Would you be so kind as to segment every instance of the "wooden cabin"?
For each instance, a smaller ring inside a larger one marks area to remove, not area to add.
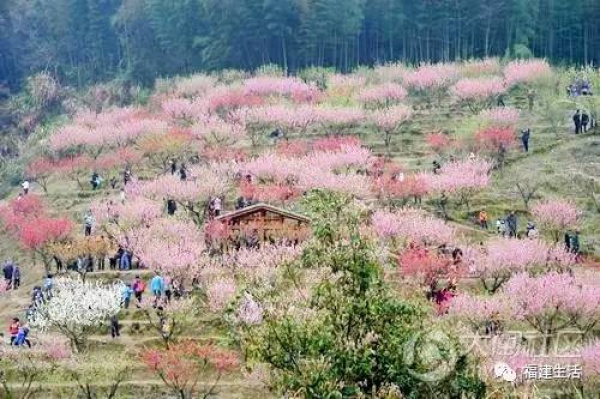
[[[295,244],[304,241],[310,232],[309,226],[310,220],[305,216],[263,203],[259,203],[219,216],[214,220],[226,224],[230,243],[237,243],[237,246],[243,246],[249,241],[260,244],[265,243],[284,243]]]

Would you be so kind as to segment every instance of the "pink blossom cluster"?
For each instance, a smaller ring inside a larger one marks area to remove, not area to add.
[[[454,193],[467,189],[481,189],[487,187],[490,181],[489,173],[493,165],[487,160],[477,158],[473,159],[462,160],[446,163],[438,174],[422,174],[432,191]]]
[[[361,90],[358,97],[359,101],[364,104],[379,104],[388,105],[391,103],[399,102],[405,99],[408,93],[402,86],[393,83],[381,84],[383,85],[374,86]]]
[[[434,152],[439,153],[444,152],[442,151],[448,150],[451,144],[451,140],[450,136],[441,132],[433,132],[426,135],[425,140],[427,144]]]
[[[470,324],[475,328],[483,326],[488,322],[492,320],[505,320],[510,317],[511,313],[510,306],[508,302],[497,296],[489,296],[483,297],[473,296],[467,293],[462,293],[452,299],[448,311],[449,317],[455,317]]]
[[[211,311],[218,313],[223,312],[230,303],[234,300],[238,290],[237,284],[233,278],[222,276],[206,283],[206,293],[208,305]]]
[[[408,87],[417,90],[436,90],[448,87],[454,83],[459,78],[459,71],[456,65],[452,64],[426,64],[428,65],[423,65],[414,71],[408,72],[404,75],[404,84]]]
[[[142,154],[131,147],[122,147],[115,151],[106,153],[91,161],[91,166],[96,172],[105,171],[109,171],[118,167],[121,168],[125,165],[132,165],[138,163],[142,158]]]
[[[246,281],[262,285],[269,283],[273,283],[278,272],[282,267],[298,258],[302,254],[302,249],[299,245],[294,247],[288,246],[268,245],[258,249],[243,249],[227,254],[223,259],[223,265],[234,273],[234,275],[241,277]]]
[[[191,128],[191,132],[193,137],[200,140],[205,144],[211,146],[229,146],[234,144],[246,136],[246,126],[244,121],[230,123],[225,121],[218,117],[212,116],[200,118]]]
[[[513,127],[519,122],[520,114],[519,110],[511,107],[499,107],[497,108],[488,109],[483,111],[479,114],[479,118],[491,124],[499,126],[508,126]]]
[[[210,92],[206,100],[210,113],[228,111],[245,107],[255,107],[264,105],[266,99],[256,94],[248,94],[244,93],[243,89],[227,87],[220,87]]]
[[[366,176],[362,175],[347,173],[323,173],[314,167],[313,169],[307,170],[305,174],[301,175],[299,181],[298,186],[305,191],[313,189],[325,189],[340,193],[351,195],[364,199],[369,197],[371,190],[371,182]]]
[[[141,108],[129,107],[125,107],[121,108],[112,108],[99,113],[93,112],[89,110],[81,110],[73,117],[73,124],[76,125],[85,126],[92,129],[105,125],[118,125],[132,119],[136,119],[145,118],[149,116],[147,112]]]
[[[345,148],[361,147],[361,141],[357,137],[351,136],[331,136],[329,137],[319,138],[312,141],[311,145],[313,150],[316,152],[333,152],[340,151]]]
[[[316,122],[332,126],[354,126],[358,125],[365,120],[365,112],[361,109],[357,107],[340,107],[320,106],[315,109]]]
[[[80,147],[92,148],[105,147],[123,146],[131,143],[144,134],[159,134],[167,131],[168,127],[167,123],[159,119],[147,118],[133,118],[125,121],[117,120],[115,124],[99,124],[96,126],[90,127],[87,123],[68,125],[60,129],[54,134],[49,139],[50,148],[55,151],[59,151],[71,148]]]
[[[534,204],[531,211],[534,217],[547,229],[558,230],[562,231],[574,225],[577,221],[579,214],[579,212],[577,208],[571,201],[558,199],[552,199],[538,202]]]
[[[502,293],[511,303],[512,314],[515,318],[535,323],[546,317],[555,318],[562,317],[581,327],[592,325],[600,320],[600,292],[595,284],[578,277],[574,277],[567,273],[558,273],[553,272],[537,277],[531,277],[525,273],[514,276],[505,286]]]
[[[506,88],[502,79],[498,77],[486,77],[482,78],[465,78],[460,80],[451,88],[451,92],[455,99],[459,101],[485,101],[506,92]]]
[[[540,240],[496,238],[490,241],[486,244],[485,253],[475,260],[473,274],[478,277],[485,278],[499,277],[508,275],[519,272],[527,272],[535,268],[546,270],[554,268],[563,268],[572,265],[574,260],[573,255],[564,250],[561,246],[550,245]]]
[[[365,169],[370,164],[372,155],[369,150],[356,146],[344,146],[338,151],[314,152],[299,158],[295,158],[279,155],[275,153],[267,153],[246,163],[244,167],[244,172],[256,177],[263,181],[268,181],[294,187],[304,191],[316,188],[323,188],[364,197],[370,192],[370,181],[366,176],[357,174],[352,170]]]
[[[369,115],[371,122],[381,129],[390,131],[397,129],[401,125],[409,120],[413,114],[412,109],[404,105],[397,105],[387,109],[375,111]]]
[[[311,105],[301,105],[293,107],[282,105],[271,105],[273,106],[259,107],[244,111],[244,118],[249,123],[254,123],[270,125],[291,129],[305,130],[309,126],[318,122],[317,112],[315,107]]]
[[[162,110],[165,115],[177,123],[188,123],[190,124],[204,117],[208,114],[208,104],[203,99],[191,100],[183,98],[169,98],[161,103]]]
[[[550,76],[552,72],[551,68],[547,61],[536,59],[534,60],[519,60],[511,62],[504,68],[504,75],[507,86],[513,86],[519,84],[536,82],[538,79]]]
[[[189,169],[187,180],[181,181],[178,176],[168,175],[162,175],[153,180],[141,183],[132,187],[130,193],[137,195],[142,195],[148,198],[158,200],[173,199],[179,202],[187,202],[194,203],[206,201],[210,197],[221,196],[231,187],[233,176],[234,165],[213,163],[205,166],[194,167]]]
[[[260,76],[248,79],[244,83],[244,93],[252,95],[269,96],[276,95],[289,98],[296,102],[313,102],[317,100],[320,94],[319,90],[315,86],[308,84],[297,78]]]
[[[96,222],[100,225],[109,224],[114,224],[126,229],[140,225],[145,225],[161,216],[163,210],[160,203],[141,197],[133,196],[123,202],[116,200],[107,201],[103,200],[93,203],[90,208],[94,217]]]
[[[160,271],[172,277],[179,278],[190,276],[191,272],[199,266],[203,255],[204,247],[204,238],[194,223],[168,218],[154,220],[150,225],[142,225],[128,232],[126,238],[120,243],[132,251],[135,256],[139,258],[143,265],[151,270]]]
[[[48,367],[53,367],[49,364],[43,364],[44,361],[56,362],[57,361],[62,361],[71,357],[72,353],[67,342],[51,335],[43,334],[36,334],[36,345],[24,352],[22,347],[3,345],[0,348],[0,356],[4,359],[8,359],[18,367],[21,366],[30,367],[26,364],[31,361],[35,363],[37,367],[41,368]]]
[[[374,230],[379,237],[387,239],[394,238],[400,238],[407,241],[428,245],[434,245],[449,244],[455,241],[456,237],[456,229],[442,220],[427,215],[422,211],[408,208],[399,210],[395,212],[377,211],[373,214],[371,222]]]
[[[297,158],[279,155],[273,152],[269,152],[262,155],[247,162],[244,166],[245,172],[262,179],[273,180],[277,182],[294,181],[301,179],[303,175],[312,171],[318,171],[324,174],[331,173],[337,170],[358,169],[366,168],[370,163],[372,159],[372,153],[367,149],[353,145],[343,145],[338,151],[314,151],[305,156]]]
[[[365,113],[361,108],[355,107],[337,107],[325,106],[303,105],[293,107],[282,105],[275,105],[266,107],[259,107],[243,111],[245,118],[248,123],[254,123],[272,125],[292,129],[305,130],[310,126],[318,124],[322,124],[338,126],[350,126],[360,124],[365,118]]]

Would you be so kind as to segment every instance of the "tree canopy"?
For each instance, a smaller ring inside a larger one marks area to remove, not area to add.
[[[421,1],[391,0],[174,0],[167,2],[160,0],[4,0],[0,6],[0,82],[15,87],[30,73],[43,70],[51,71],[69,84],[82,85],[119,77],[138,83],[151,83],[156,77],[225,68],[254,69],[265,64],[276,64],[291,72],[309,66],[333,67],[344,72],[359,66],[398,61],[416,63],[492,56],[545,57],[555,62],[597,63],[600,56],[600,28],[595,22],[600,16],[600,3],[590,0],[557,1],[553,0],[502,0],[491,2],[471,0],[427,0]]]

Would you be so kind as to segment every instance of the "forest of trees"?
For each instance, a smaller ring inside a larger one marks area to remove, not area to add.
[[[119,77],[136,83],[149,84],[157,77],[203,70],[226,68],[252,69],[267,63],[277,64],[291,72],[306,66],[330,66],[345,72],[357,66],[394,61],[417,63],[491,56],[545,57],[556,63],[599,63],[600,52],[600,2],[596,0],[245,0],[0,0],[0,83],[16,89],[25,76],[40,70],[48,70],[68,84],[79,86]]]

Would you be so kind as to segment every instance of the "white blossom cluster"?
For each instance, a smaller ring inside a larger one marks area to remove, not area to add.
[[[51,299],[38,305],[30,320],[30,325],[35,329],[46,330],[54,327],[75,330],[80,328],[97,326],[120,311],[122,283],[106,285],[99,282],[84,282],[79,279],[63,278],[55,280]]]

